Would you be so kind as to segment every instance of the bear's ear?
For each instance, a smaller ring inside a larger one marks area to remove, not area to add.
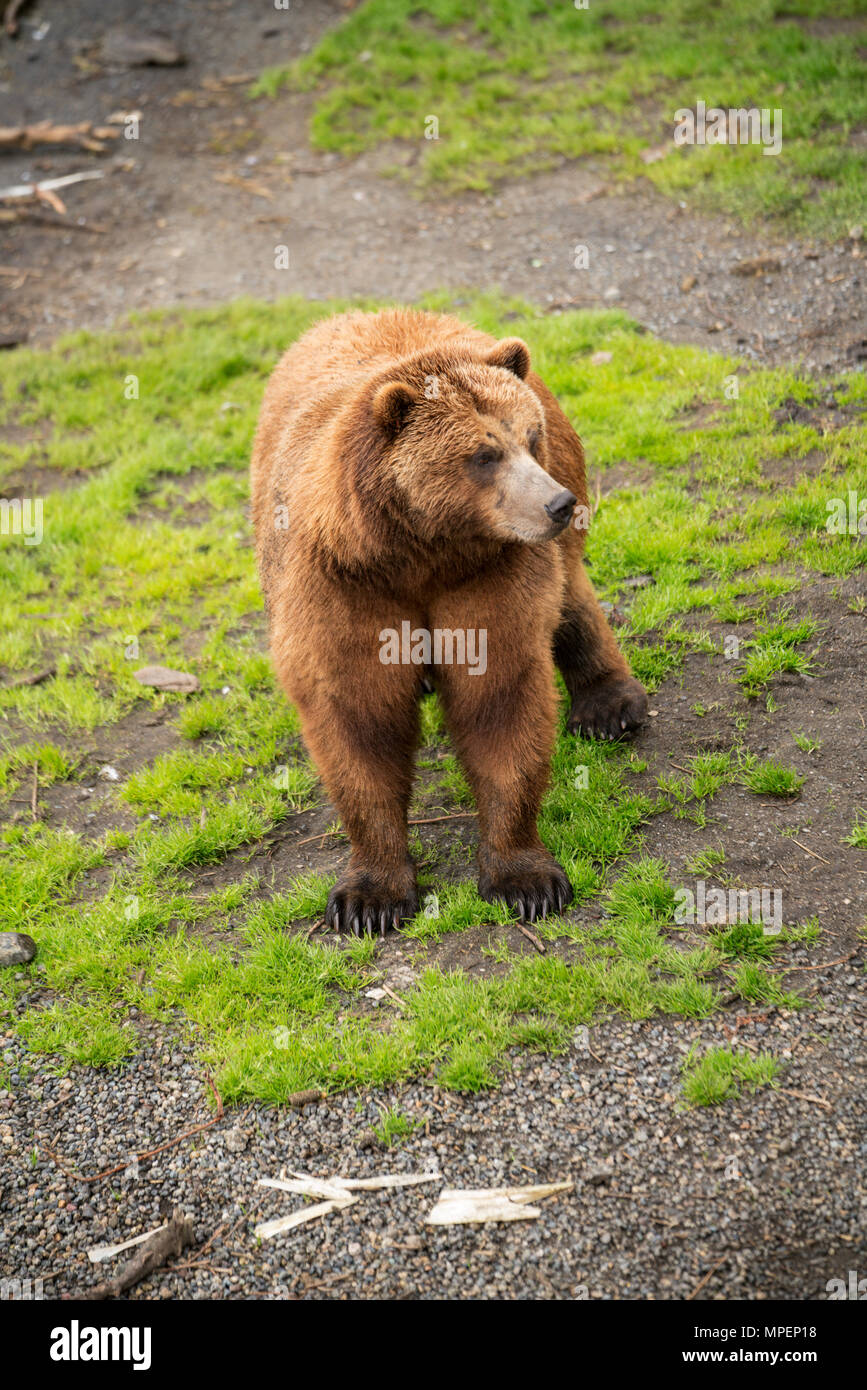
[[[525,379],[530,369],[530,354],[527,346],[520,338],[508,338],[500,341],[487,353],[484,359],[488,365],[505,368],[521,379]]]
[[[395,380],[387,383],[378,389],[373,398],[372,407],[375,418],[389,434],[396,435],[403,426],[410,411],[416,403],[416,396],[410,386],[403,382]]]

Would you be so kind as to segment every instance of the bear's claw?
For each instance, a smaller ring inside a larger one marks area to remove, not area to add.
[[[538,918],[545,919],[549,913],[558,914],[573,900],[573,891],[565,872],[553,860],[550,865],[538,870],[524,870],[494,878],[486,877],[479,882],[479,894],[489,902],[499,901],[511,908],[517,909],[520,921],[533,924]]]
[[[325,924],[337,931],[343,930],[350,931],[357,937],[362,934],[373,935],[378,931],[383,938],[388,927],[398,928],[402,920],[410,918],[418,911],[418,901],[414,894],[398,899],[378,894],[372,891],[337,885],[330,893],[325,913]]]
[[[567,723],[568,732],[605,740],[614,740],[634,731],[646,721],[648,705],[647,694],[639,682],[631,677],[611,677],[600,681],[575,696]]]

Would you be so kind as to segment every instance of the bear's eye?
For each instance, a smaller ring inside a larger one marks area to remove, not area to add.
[[[540,434],[538,430],[531,430],[527,439],[527,447],[529,452],[535,457],[540,443]]]
[[[502,456],[501,452],[488,446],[480,446],[469,459],[469,464],[482,468],[489,468],[501,460]]]

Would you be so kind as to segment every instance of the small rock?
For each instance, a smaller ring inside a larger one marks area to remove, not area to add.
[[[158,33],[117,26],[108,30],[103,38],[101,48],[103,60],[107,63],[123,65],[128,67],[150,65],[173,66],[186,64],[186,57],[168,37]]]
[[[172,692],[190,693],[200,689],[200,683],[194,675],[161,666],[147,666],[133,673],[136,680],[143,685]]]
[[[226,1148],[232,1153],[240,1153],[244,1152],[247,1146],[248,1140],[245,1134],[239,1128],[234,1128],[226,1133],[224,1141]]]
[[[37,948],[35,941],[26,934],[14,932],[2,932],[0,936],[0,968],[28,963],[35,956]]]
[[[780,271],[782,267],[779,259],[769,255],[761,255],[756,257],[744,259],[732,266],[730,273],[741,276],[755,276]]]
[[[611,1181],[613,1174],[613,1168],[607,1165],[597,1165],[588,1169],[584,1175],[584,1181],[587,1185],[596,1186],[603,1185]]]

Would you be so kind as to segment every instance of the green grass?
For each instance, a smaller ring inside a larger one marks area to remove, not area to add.
[[[867,811],[860,815],[849,834],[845,839],[845,843],[856,848],[867,849]]]
[[[351,154],[388,142],[421,153],[408,169],[398,155],[393,170],[432,190],[489,189],[501,177],[524,177],[567,160],[601,159],[615,177],[645,176],[669,195],[738,217],[772,219],[796,231],[838,236],[863,219],[865,167],[862,133],[867,121],[867,95],[858,48],[867,40],[867,16],[862,0],[786,0],[735,0],[717,9],[688,0],[614,0],[581,8],[551,0],[367,0],[322,39],[312,52],[289,65],[266,70],[253,88],[254,95],[275,95],[282,87],[316,90],[310,138],[317,148]],[[782,150],[770,157],[757,145],[674,147],[674,111],[694,107],[700,98],[710,107],[782,110]],[[665,157],[647,164],[640,156],[649,147],[665,150]]]
[[[790,797],[796,795],[805,781],[794,769],[786,767],[773,760],[767,760],[750,766],[745,772],[742,783],[751,791],[760,795],[769,795],[777,797]]]
[[[414,1121],[400,1112],[395,1106],[382,1111],[380,1123],[374,1127],[374,1132],[382,1145],[388,1148],[398,1146],[414,1132],[420,1125],[420,1121]]]
[[[766,690],[775,676],[785,673],[809,674],[814,670],[812,658],[796,649],[812,639],[817,629],[817,623],[810,618],[794,623],[786,622],[788,610],[783,610],[767,628],[757,630],[755,638],[744,643],[748,653],[740,677],[741,684],[748,696],[753,697]]]
[[[744,1050],[733,1050],[725,1048],[711,1048],[696,1062],[691,1053],[684,1067],[683,1094],[687,1106],[707,1106],[721,1103],[732,1098],[744,1087],[754,1091],[763,1086],[774,1085],[780,1070],[779,1064],[771,1054],[763,1052],[755,1056]]]
[[[750,706],[742,669],[757,651],[796,653],[818,638],[815,622],[793,616],[792,600],[806,577],[851,574],[866,558],[858,538],[826,532],[826,498],[850,487],[867,493],[866,431],[854,414],[867,398],[863,375],[841,376],[832,389],[853,420],[831,436],[809,425],[779,425],[774,414],[783,399],[812,400],[812,385],[786,370],[750,371],[739,401],[720,400],[730,361],[653,340],[617,312],[546,315],[521,302],[475,295],[457,310],[491,332],[525,336],[538,366],[581,431],[594,473],[631,462],[650,469],[654,480],[608,494],[595,515],[588,552],[596,590],[626,608],[619,636],[649,688],[680,678],[687,658],[715,663],[733,718],[731,746],[691,752],[658,778],[628,749],[560,734],[540,823],[542,837],[564,865],[590,924],[577,926],[570,915],[535,925],[548,950],[542,957],[518,934],[507,912],[479,900],[469,853],[456,833],[445,842],[414,828],[426,906],[404,932],[417,981],[371,1015],[363,995],[379,979],[377,943],[308,935],[322,915],[332,876],[309,871],[288,881],[247,861],[299,811],[319,804],[322,795],[299,738],[299,724],[270,673],[247,514],[247,458],[264,380],[281,350],[314,319],[342,306],[295,301],[139,317],[114,335],[75,334],[47,352],[20,350],[0,358],[0,424],[15,425],[18,443],[0,442],[0,479],[27,467],[44,469],[45,536],[36,548],[0,536],[0,930],[27,930],[39,943],[35,965],[0,977],[0,1022],[61,1065],[122,1065],[140,1046],[138,1018],[193,1036],[227,1103],[255,1097],[279,1105],[293,1090],[375,1086],[421,1076],[469,1093],[497,1084],[515,1048],[560,1052],[577,1026],[606,1015],[708,1017],[726,994],[793,1007],[800,1001],[780,986],[781,957],[798,928],[764,939],[749,925],[717,933],[677,925],[668,865],[644,852],[641,833],[652,816],[673,812],[698,822],[724,786],[789,796],[800,782],[794,770],[757,762],[741,741]],[[449,746],[438,701],[424,699],[416,817],[471,810],[470,790]],[[103,828],[31,816],[32,767],[46,808],[58,783],[93,785],[97,767],[114,758],[126,769],[119,783],[99,783]],[[154,661],[195,672],[203,688],[192,696],[143,690],[131,673]],[[436,964],[452,937],[473,931],[491,973],[479,978]],[[692,859],[689,872],[720,873],[725,851],[708,847]],[[736,623],[745,654],[727,661],[723,628]],[[701,430],[689,424],[690,413],[707,401],[720,407]],[[52,664],[57,674],[35,686],[12,683]],[[124,400],[123,379],[133,372],[140,380],[139,400]],[[787,489],[765,475],[766,463],[792,472]],[[800,460],[822,452],[820,472],[801,477]],[[629,592],[623,582],[641,573],[653,582]],[[454,308],[446,295],[429,296],[430,308]],[[589,360],[603,346],[613,354],[603,367]],[[162,720],[156,752],[143,740]],[[785,665],[764,672],[766,694]]]

